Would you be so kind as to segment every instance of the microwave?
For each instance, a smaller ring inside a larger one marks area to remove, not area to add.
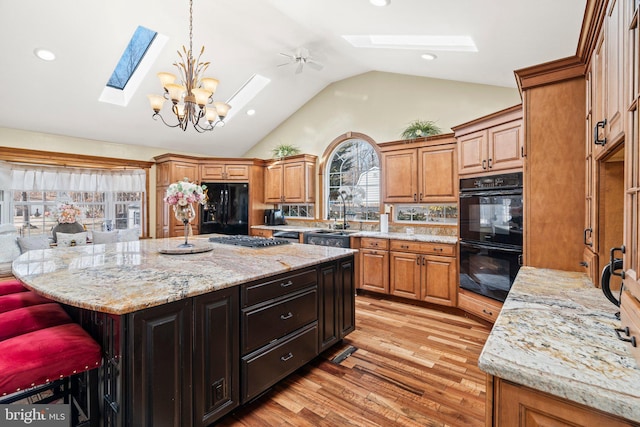
[[[279,209],[265,209],[264,220],[265,225],[285,225],[285,220],[283,211]]]

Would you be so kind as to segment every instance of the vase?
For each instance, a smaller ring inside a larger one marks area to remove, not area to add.
[[[77,222],[72,223],[59,223],[52,228],[52,234],[53,242],[57,244],[57,239],[56,232],[72,234],[79,233],[85,231],[84,226]]]
[[[189,224],[195,217],[195,210],[191,203],[186,205],[173,205],[174,212],[175,218],[182,222],[184,225],[184,233],[185,239],[184,243],[179,245],[178,247],[183,248],[187,248],[195,246],[189,243],[188,238],[190,225]]]

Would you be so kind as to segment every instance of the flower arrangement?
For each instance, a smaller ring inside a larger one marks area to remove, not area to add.
[[[56,218],[57,222],[61,224],[66,223],[73,223],[77,222],[78,217],[80,217],[82,213],[80,209],[76,207],[72,204],[67,203],[63,203],[57,207],[54,213],[54,217]]]
[[[207,201],[206,188],[205,184],[201,186],[190,182],[185,178],[184,180],[171,184],[168,188],[164,200],[167,204],[172,205],[186,206],[187,205],[196,202],[204,205]]]

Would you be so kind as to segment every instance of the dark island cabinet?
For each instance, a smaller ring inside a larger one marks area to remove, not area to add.
[[[211,425],[238,406],[255,399],[279,381],[307,363],[355,329],[355,303],[354,258],[349,255],[342,258],[134,312],[120,316],[70,307],[70,313],[102,344],[104,359],[99,375],[101,425],[108,427],[202,427]]]
[[[355,329],[355,296],[354,269],[353,258],[340,260],[332,263],[323,264],[318,271],[318,286],[321,296],[319,308],[319,351],[322,352],[335,344]]]
[[[237,288],[230,288],[207,294],[194,298],[194,348],[193,371],[193,410],[195,427],[206,426],[210,424],[239,405],[240,392],[239,377],[239,301]]]
[[[131,400],[126,417],[129,421],[126,425],[146,427],[159,426],[191,426],[191,376],[184,374],[191,372],[191,348],[192,300],[182,300],[144,310],[132,314],[129,320],[133,330],[128,336],[129,382]]]
[[[127,417],[131,426],[173,426],[177,427],[209,425],[234,408],[239,404],[238,288],[230,288],[200,296],[155,307],[131,314],[129,320],[134,333],[129,335],[130,386],[131,400]]]

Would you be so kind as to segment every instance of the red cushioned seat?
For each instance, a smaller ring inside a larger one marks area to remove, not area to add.
[[[70,317],[58,303],[51,302],[51,303],[40,304],[8,311],[0,314],[0,342],[8,339],[37,330],[73,322]]]
[[[20,281],[16,279],[3,280],[5,281],[0,282],[0,296],[20,292],[25,292],[29,290],[24,287]]]
[[[26,292],[21,292],[0,296],[0,313],[1,313],[29,306],[47,303],[51,303],[52,301],[33,292],[30,291]]]
[[[54,380],[99,367],[101,363],[101,348],[78,324],[69,323],[62,325],[46,328],[5,340],[0,342],[0,397],[9,394],[31,387],[48,383]]]

